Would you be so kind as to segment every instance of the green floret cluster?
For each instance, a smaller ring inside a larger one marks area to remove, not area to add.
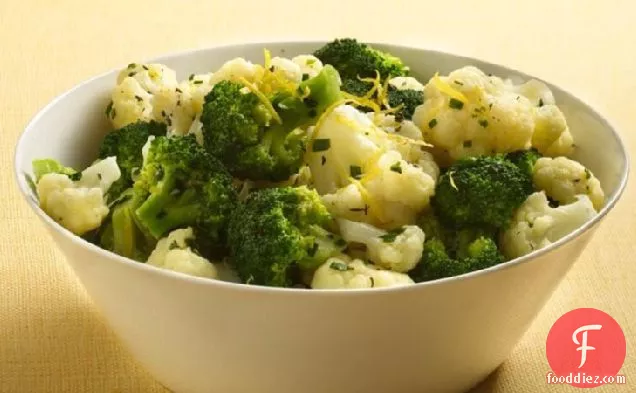
[[[331,216],[315,191],[304,186],[294,187],[266,188],[254,192],[240,205],[231,218],[229,228],[229,241],[233,263],[241,280],[259,285],[276,286],[284,287],[302,283],[302,271],[315,269],[329,257],[339,254],[344,248],[345,243],[328,230],[332,220]]]
[[[159,135],[149,142],[145,159],[141,156],[141,145],[134,155],[139,157],[126,156],[124,149],[118,150],[122,163],[122,174],[130,167],[129,179],[125,189],[112,201],[110,213],[95,239],[103,248],[116,252],[120,255],[142,261],[146,259],[158,240],[165,236],[171,231],[179,228],[192,227],[195,232],[199,250],[206,255],[226,255],[225,238],[228,218],[237,203],[237,193],[232,178],[222,164],[197,143],[193,135],[173,137]],[[106,137],[105,142],[111,143],[111,138]]]
[[[323,46],[313,53],[322,63],[334,66],[342,78],[342,90],[355,96],[361,97],[367,95],[374,85],[373,83],[362,79],[375,78],[379,76],[379,83],[383,85],[391,78],[409,75],[409,67],[404,64],[401,59],[389,53],[378,49],[352,38],[346,38],[335,40]],[[396,114],[400,118],[410,120],[416,107],[424,102],[423,92],[414,90],[399,90],[389,85],[387,95],[388,103],[391,108],[402,107]],[[368,107],[360,106],[359,110],[370,111]],[[382,109],[386,109],[383,102],[378,102]],[[376,91],[371,98],[378,99]]]
[[[432,203],[442,220],[457,226],[486,225],[498,228],[504,227],[512,217],[513,212],[523,203],[533,190],[532,177],[525,171],[504,157],[496,156],[483,156],[466,158],[459,160],[451,166],[442,174],[436,187],[435,197]]]
[[[201,118],[203,126],[204,144],[209,153],[223,162],[233,176],[243,179],[263,180],[276,182],[285,180],[298,171],[301,165],[306,142],[306,128],[314,124],[326,109],[341,98],[339,75],[332,66],[325,66],[318,75],[303,82],[297,88],[298,92],[310,92],[306,97],[286,91],[275,92],[269,96],[259,95],[245,87],[242,83],[227,80],[218,83],[206,97]]]
[[[409,72],[409,68],[403,63],[401,59],[389,53],[373,48],[369,45],[358,41],[352,38],[345,38],[341,39],[337,39],[325,45],[314,52],[314,56],[321,60],[322,63],[333,65],[338,71],[343,79],[372,78],[376,76],[376,71],[379,73],[382,79],[399,76],[406,76]]]
[[[535,150],[522,150],[503,155],[471,157],[458,160],[443,171],[436,186],[436,192],[431,202],[432,208],[420,217],[417,224],[422,228],[426,235],[422,260],[414,270],[409,273],[415,281],[425,281],[458,275],[490,267],[506,261],[499,249],[498,240],[500,231],[505,230],[512,218],[514,213],[534,190],[532,179],[532,168],[540,156]]]
[[[132,123],[106,135],[103,140],[98,153],[98,159],[103,159],[110,156],[117,156],[117,162],[122,173],[121,177],[109,190],[109,194],[115,197],[119,195],[126,189],[132,186],[133,182],[133,174],[141,168],[142,162],[141,150],[151,136],[159,136],[166,135],[167,129],[165,124],[154,121],[144,122],[138,122]]]

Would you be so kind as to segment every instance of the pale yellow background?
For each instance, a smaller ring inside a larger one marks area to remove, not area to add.
[[[576,1],[536,0],[520,2],[488,0],[466,1],[451,0],[380,3],[373,5],[371,0],[268,1],[179,1],[0,0],[0,131],[2,164],[0,174],[0,224],[2,228],[0,275],[0,392],[161,392],[165,391],[128,356],[107,328],[44,231],[15,189],[11,162],[15,141],[29,119],[52,98],[88,77],[119,66],[169,52],[247,40],[354,37],[364,40],[376,40],[441,48],[509,65],[556,83],[589,101],[611,119],[621,132],[632,154],[636,152],[636,139],[633,134],[636,117],[636,10],[631,1]],[[623,369],[628,385],[597,388],[594,392],[636,392],[636,233],[634,224],[636,195],[633,182],[619,205],[604,222],[584,254],[505,365],[478,392],[573,392],[579,390],[562,386],[546,386],[545,375],[549,369],[543,348],[549,327],[559,315],[575,307],[599,307],[614,316],[623,327],[628,341],[627,359]]]

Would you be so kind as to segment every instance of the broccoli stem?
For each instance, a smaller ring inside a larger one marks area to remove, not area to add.
[[[128,201],[117,206],[114,210],[112,215],[113,241],[113,248],[114,252],[122,256],[130,258],[134,258],[137,250],[136,233],[136,226],[131,208],[130,201]]]
[[[148,198],[135,212],[139,221],[155,239],[158,239],[170,230],[175,228],[193,223],[197,219],[199,215],[200,206],[195,193],[194,189],[188,189],[182,192],[175,188],[175,181],[174,176],[167,174],[162,181],[158,192],[151,194]]]

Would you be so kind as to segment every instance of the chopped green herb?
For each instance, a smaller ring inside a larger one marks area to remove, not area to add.
[[[116,116],[116,109],[114,108],[112,108],[111,113],[111,117],[113,120]]]
[[[393,164],[390,168],[390,170],[397,173],[402,174],[402,171],[401,164],[398,160],[397,162]]]
[[[174,89],[177,91],[175,92],[182,93],[182,90],[179,88]]]
[[[172,241],[174,242],[171,242],[169,246],[169,250],[171,250],[179,248],[178,243],[176,241]]]
[[[453,109],[460,110],[463,108],[464,104],[463,102],[454,98],[451,98],[449,102],[449,107]]]
[[[307,251],[309,257],[313,257],[316,253],[319,247],[318,243],[314,243],[312,246],[312,248]]]
[[[344,247],[347,244],[346,241],[340,238],[341,239],[336,240],[335,242],[336,246],[340,247]]]
[[[201,84],[204,82],[201,80],[196,80],[192,83],[197,85],[199,84]]]
[[[309,79],[309,74],[303,73],[302,76],[302,81],[305,81]]]
[[[468,148],[472,147],[472,140],[467,140],[463,142],[463,147]]]
[[[315,59],[311,59],[311,58],[307,60],[306,63],[307,65],[311,65],[315,64],[316,60]]]
[[[428,126],[431,130],[432,129],[437,125],[437,119],[434,118],[432,119],[428,122]]]
[[[591,172],[587,169],[585,169],[585,176],[586,180],[589,180],[591,177]]]
[[[478,121],[479,125],[484,128],[487,128],[489,123],[488,122],[486,119],[483,119]]]
[[[353,268],[344,263],[340,262],[333,262],[328,266],[332,269],[338,271],[342,271],[342,272],[350,270],[354,270]]]
[[[368,205],[366,205],[362,208],[350,208],[349,210],[353,212],[364,212],[365,215],[369,214],[368,213]]]
[[[359,166],[353,165],[351,166],[350,167],[350,176],[355,179],[358,180],[359,180],[362,174],[362,168]]]
[[[330,139],[315,139],[312,146],[312,151],[315,152],[325,151],[329,149],[330,147]]]
[[[127,68],[131,69],[136,67],[136,64],[135,63],[131,63],[129,64],[128,64]]]
[[[161,113],[162,117],[165,117],[163,118],[167,117],[167,114],[164,109],[163,111],[162,109]]]
[[[315,100],[309,97],[308,97],[303,100],[303,101],[308,108],[314,108],[318,106],[318,102]]]
[[[111,111],[113,108],[113,101],[111,100],[107,106],[105,112],[106,116],[109,117],[110,117]]]
[[[401,227],[399,228],[393,229],[387,232],[386,234],[379,236],[383,241],[385,243],[393,243],[397,237],[405,231],[405,227]]]
[[[187,79],[191,81],[192,81],[195,75],[196,74],[190,74],[189,78]]]
[[[142,97],[141,97],[137,95],[135,95],[135,99],[139,102],[143,101]]]
[[[142,68],[147,71],[150,69],[145,65],[142,65]]]
[[[323,165],[324,166],[327,161],[326,157],[323,155],[321,158],[321,165]]]
[[[370,278],[371,287],[372,289],[375,285],[375,282],[374,277],[371,277],[370,275],[369,280]]]
[[[130,72],[128,75],[128,77],[132,77],[137,73],[133,72]]]
[[[462,86],[465,85],[461,82],[457,80],[455,80],[454,83],[458,85]]]
[[[544,103],[542,99],[540,97],[538,104],[539,108],[540,107],[544,106]]]
[[[399,123],[400,123],[404,120],[404,116],[402,112],[399,112],[395,114],[394,120]]]

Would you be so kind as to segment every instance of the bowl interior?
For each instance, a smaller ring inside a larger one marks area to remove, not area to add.
[[[24,175],[32,173],[31,163],[34,159],[52,157],[67,165],[80,168],[89,164],[96,155],[101,139],[111,128],[104,113],[119,70],[113,70],[82,83],[57,98],[35,116],[28,126],[18,142],[15,159],[17,181],[24,194],[28,196],[33,207],[37,208],[37,204]],[[581,100],[546,81],[552,90],[558,105],[565,114],[578,148],[574,158],[580,161],[598,177],[607,196],[607,203],[601,215],[612,207],[620,195],[626,183],[628,168],[627,154],[620,138],[608,121]],[[175,70],[180,81],[192,73],[206,73],[219,68],[225,61],[239,56],[254,62],[263,62],[263,48],[269,49],[273,56],[292,57],[296,55],[310,53],[325,42],[274,42],[224,46],[163,56],[149,61],[162,63]],[[411,67],[412,75],[425,82],[437,72],[444,75],[465,65],[474,65],[486,72],[505,78],[526,80],[532,78],[519,71],[471,58],[459,56],[438,51],[378,43],[372,43],[376,47],[389,51],[402,58],[405,63]]]

